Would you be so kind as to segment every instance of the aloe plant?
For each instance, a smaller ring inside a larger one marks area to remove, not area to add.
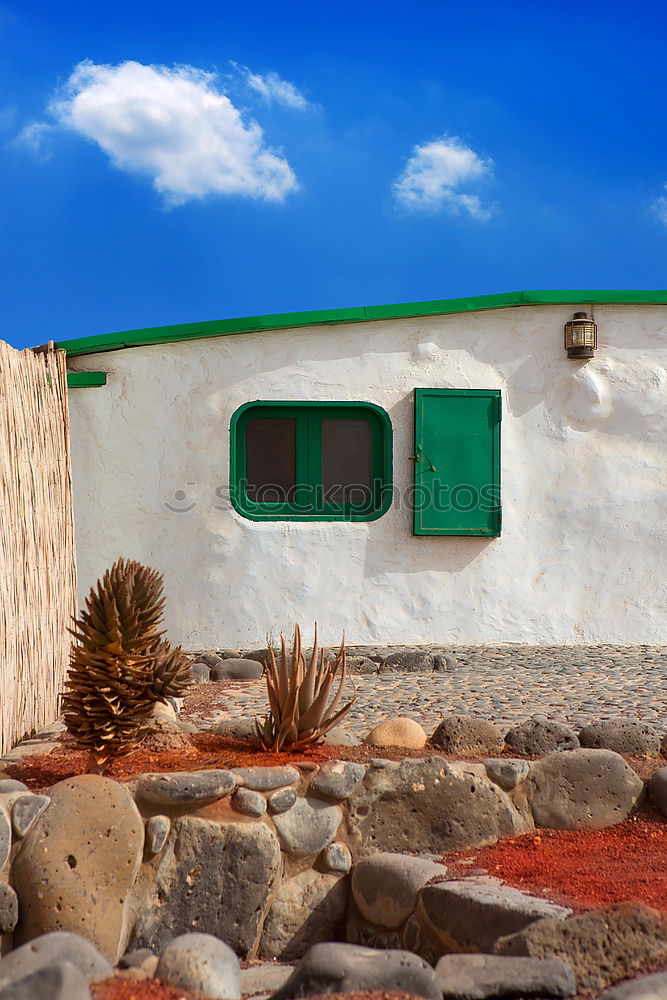
[[[269,645],[265,676],[269,703],[269,713],[262,722],[257,721],[257,733],[261,746],[266,750],[298,749],[319,742],[323,736],[346,716],[356,701],[356,689],[351,700],[339,709],[347,676],[345,643],[344,636],[339,650],[334,660],[325,660],[325,651],[319,648],[317,629],[315,624],[314,644],[308,667],[302,648],[300,628],[296,624],[291,654],[288,654],[284,636],[280,635],[280,654],[277,660],[273,650]],[[330,701],[338,673],[338,688]]]

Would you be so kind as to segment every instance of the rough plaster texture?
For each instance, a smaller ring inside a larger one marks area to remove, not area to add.
[[[528,306],[486,312],[249,334],[125,350],[73,360],[77,370],[108,370],[107,387],[75,390],[70,395],[79,579],[82,594],[119,554],[143,560],[165,572],[170,636],[190,648],[249,647],[271,630],[319,620],[322,640],[362,643],[658,643],[665,637],[664,551],[667,516],[667,306],[596,306],[600,347],[589,362],[569,362],[562,347],[562,326],[578,306]],[[243,403],[257,399],[367,400],[386,408],[394,429],[394,486],[408,488],[413,474],[413,389],[419,386],[502,389],[504,416],[502,428],[503,528],[502,537],[412,537],[410,512],[396,505],[373,523],[254,523],[239,516],[227,501],[230,415]]]

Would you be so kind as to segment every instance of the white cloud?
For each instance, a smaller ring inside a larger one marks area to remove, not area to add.
[[[273,72],[264,75],[252,72],[248,67],[234,65],[244,77],[247,86],[256,92],[268,103],[276,103],[297,110],[304,110],[309,106],[309,102],[301,92],[290,82],[281,78],[277,73]]]
[[[424,144],[415,146],[403,172],[395,183],[393,189],[396,200],[404,208],[417,210],[436,211],[444,207],[454,212],[464,211],[477,220],[487,220],[492,214],[491,208],[484,205],[478,196],[458,190],[460,185],[467,184],[491,175],[493,164],[491,160],[483,160],[456,137],[445,136]]]
[[[10,141],[9,145],[27,150],[37,159],[41,162],[46,162],[52,155],[47,141],[55,127],[45,122],[34,122],[24,127],[18,135]]]
[[[652,207],[661,222],[667,225],[667,195],[663,194],[656,199]],[[667,183],[663,186],[667,193]]]
[[[48,107],[57,123],[98,144],[120,170],[151,176],[154,188],[175,205],[210,194],[239,195],[279,202],[299,185],[287,160],[265,144],[263,131],[255,120],[245,120],[229,99],[215,87],[215,75],[186,65],[174,68],[128,61],[115,66],[97,65],[85,60],[76,67],[60,94]],[[39,122],[23,132],[46,127]]]

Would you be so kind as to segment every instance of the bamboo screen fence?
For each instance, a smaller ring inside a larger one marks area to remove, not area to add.
[[[40,353],[16,350],[0,340],[0,754],[4,752],[26,734],[53,721],[58,715],[58,701],[68,661],[70,637],[67,631],[76,604],[76,581],[65,352],[50,349]]]

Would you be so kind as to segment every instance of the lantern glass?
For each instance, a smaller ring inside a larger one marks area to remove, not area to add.
[[[564,344],[569,358],[577,359],[593,357],[597,346],[597,327],[594,321],[588,317],[586,312],[576,312],[572,320],[565,323],[564,332]]]

